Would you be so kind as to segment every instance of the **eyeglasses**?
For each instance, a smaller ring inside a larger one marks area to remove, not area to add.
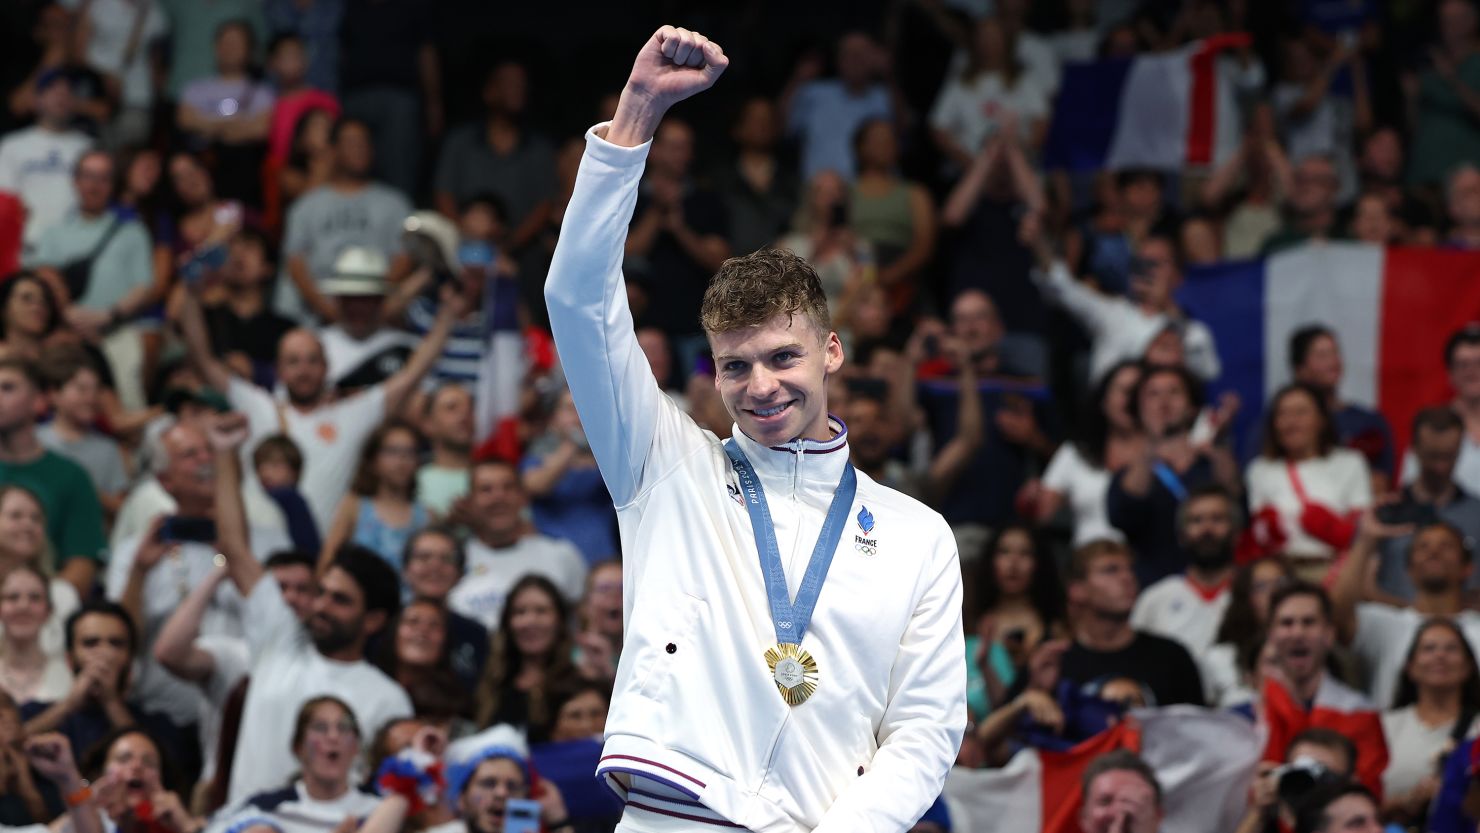
[[[337,722],[321,721],[313,721],[307,726],[308,733],[319,735],[327,735],[337,730],[337,734],[358,736],[356,725],[348,720],[342,720]]]

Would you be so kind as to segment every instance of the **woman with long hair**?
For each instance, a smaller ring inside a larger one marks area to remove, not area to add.
[[[55,287],[33,272],[21,272],[0,283],[0,346],[6,351],[34,361],[39,358],[42,348],[63,325]]]
[[[995,17],[986,17],[977,22],[968,45],[968,60],[961,72],[947,80],[929,116],[932,137],[937,147],[957,171],[965,170],[988,139],[1000,134],[1027,147],[1031,156],[1043,141],[1050,109],[1050,94],[1023,65],[1019,58],[1017,37],[1014,30]]]
[[[878,260],[877,283],[889,294],[891,313],[897,317],[912,305],[918,288],[915,280],[929,262],[934,252],[937,219],[933,201],[923,185],[902,178],[898,172],[901,153],[895,127],[885,119],[873,119],[863,123],[854,133],[853,147],[858,166],[858,173],[851,191],[848,212],[853,232],[870,244]]]
[[[381,640],[375,664],[402,686],[411,698],[417,716],[443,719],[464,715],[468,708],[468,696],[453,669],[451,655],[452,640],[449,633],[449,612],[444,603],[429,598],[417,598],[406,604],[384,633],[389,636]]]
[[[84,757],[82,774],[94,784],[105,780],[113,786],[97,795],[100,811],[120,833],[201,833],[206,823],[188,811],[178,795],[167,786],[175,780],[172,766],[158,740],[139,726],[125,726],[113,730],[91,748]],[[71,820],[65,818],[52,823],[54,833],[72,830]]]
[[[55,702],[65,697],[71,689],[73,676],[61,651],[47,652],[43,645],[42,633],[55,617],[53,605],[48,589],[49,579],[34,564],[22,563],[0,573],[0,626],[4,627],[0,640],[0,690],[22,705]],[[75,591],[71,602],[76,605]]]
[[[0,580],[17,568],[27,567],[39,576],[44,590],[44,600],[48,609],[39,630],[37,647],[46,657],[62,657],[64,652],[63,624],[68,616],[80,606],[80,597],[71,582],[50,575],[53,553],[47,535],[47,519],[39,497],[23,486],[11,484],[0,486]],[[0,641],[5,637],[5,615],[0,611]],[[0,646],[0,662],[4,662],[5,648]],[[22,651],[18,644],[13,650]]]
[[[421,440],[420,432],[408,422],[392,418],[372,432],[362,447],[350,494],[342,500],[326,536],[320,558],[320,571],[326,569],[343,543],[352,542],[372,550],[400,573],[403,569],[402,558],[411,536],[433,520],[430,511],[415,501],[416,477]]]
[[[579,675],[573,659],[574,643],[570,628],[568,606],[555,585],[546,577],[530,574],[517,581],[506,597],[497,629],[493,634],[491,655],[476,697],[478,726],[506,723],[520,727],[545,726],[554,719],[552,691],[554,687]]]
[[[1066,599],[1062,581],[1051,553],[1027,524],[1009,523],[995,532],[978,563],[977,595],[978,614],[975,634],[966,639],[968,663],[968,708],[974,718],[980,720],[1000,704],[1034,649],[1045,640],[1067,632]]]
[[[1392,711],[1383,712],[1381,718],[1389,754],[1388,766],[1383,774],[1384,814],[1390,820],[1404,825],[1421,824],[1439,785],[1438,763],[1452,747],[1472,735],[1476,718],[1480,715],[1480,674],[1475,655],[1462,630],[1452,620],[1436,618],[1425,622],[1416,633],[1407,654]]]
[[[1281,583],[1294,579],[1294,573],[1284,561],[1276,557],[1267,557],[1241,566],[1235,572],[1229,591],[1230,597],[1212,647],[1199,658],[1207,704],[1224,708],[1241,705],[1254,700],[1258,689],[1255,683],[1261,652],[1264,645],[1270,599]]]

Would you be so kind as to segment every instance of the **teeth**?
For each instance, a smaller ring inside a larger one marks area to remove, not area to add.
[[[754,412],[760,416],[771,416],[779,413],[785,409],[787,405],[783,404],[771,409],[762,410],[758,409]]]

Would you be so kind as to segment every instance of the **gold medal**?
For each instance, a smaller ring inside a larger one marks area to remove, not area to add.
[[[817,688],[818,676],[818,666],[813,657],[798,645],[793,643],[780,643],[766,651],[765,658],[779,692],[788,705],[797,706],[810,698]]]

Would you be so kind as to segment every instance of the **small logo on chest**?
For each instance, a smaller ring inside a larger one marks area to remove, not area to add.
[[[864,535],[855,535],[855,549],[866,556],[873,556],[878,554],[878,539],[866,537],[874,529],[875,523],[874,517],[864,505],[859,511],[855,519],[859,528]]]

